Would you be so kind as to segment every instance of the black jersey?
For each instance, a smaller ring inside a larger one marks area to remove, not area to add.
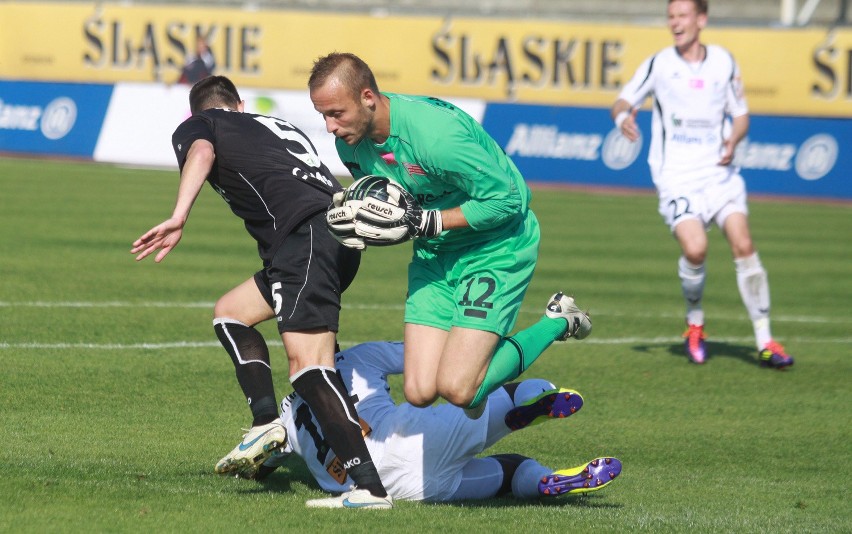
[[[304,133],[285,120],[266,116],[221,109],[210,109],[194,115],[178,126],[171,139],[181,171],[186,159],[186,154],[194,141],[204,138],[213,144],[216,158],[207,180],[229,205],[234,214],[243,220],[248,231],[257,242],[260,256],[266,264],[288,234],[303,220],[327,208],[335,191],[343,188],[320,160],[314,146]]]

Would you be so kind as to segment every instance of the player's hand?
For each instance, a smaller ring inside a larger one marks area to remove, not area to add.
[[[635,108],[630,110],[630,111],[622,123],[620,129],[622,135],[632,142],[637,141],[640,137],[640,131],[636,122],[636,117],[638,112],[638,108]]]
[[[732,139],[726,139],[723,144],[722,148],[721,155],[718,165],[723,166],[730,165],[733,161],[735,153],[735,144]]]
[[[355,209],[351,206],[344,205],[344,191],[339,191],[332,196],[332,203],[327,210],[326,219],[328,229],[332,236],[340,243],[347,247],[359,250],[363,250],[366,246],[363,239],[355,234]]]
[[[158,263],[179,243],[182,236],[182,229],[184,225],[184,221],[175,218],[171,218],[150,229],[133,243],[130,252],[137,255],[135,259],[139,261],[158,250],[160,251],[155,258],[154,261]]]
[[[355,215],[355,228],[356,234],[362,237],[367,245],[386,246],[401,243],[415,238],[436,236],[442,232],[442,218],[439,210],[424,210],[417,201],[414,196],[397,184],[392,182],[387,185],[388,189],[394,188],[398,194],[399,201],[395,203],[387,202],[371,196],[365,197]]]

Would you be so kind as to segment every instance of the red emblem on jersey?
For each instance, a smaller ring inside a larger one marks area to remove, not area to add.
[[[690,79],[689,82],[689,87],[695,89],[702,89],[704,86],[704,80],[702,79]]]
[[[397,165],[397,160],[396,162],[393,152],[388,152],[390,153],[385,153],[381,154],[381,157],[387,164],[392,165]]]
[[[418,165],[409,163],[404,163],[403,165],[406,169],[410,175],[419,175],[426,176],[426,172]]]

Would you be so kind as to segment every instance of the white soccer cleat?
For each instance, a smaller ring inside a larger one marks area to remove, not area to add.
[[[583,339],[591,333],[592,328],[592,324],[589,316],[577,307],[573,297],[564,295],[561,291],[552,296],[546,307],[545,316],[553,318],[563,318],[567,320],[568,324],[564,333],[556,339],[562,341],[572,337],[576,339]]]
[[[359,489],[353,486],[351,490],[338,496],[319,499],[309,500],[305,503],[307,507],[316,508],[337,508],[360,509],[389,509],[393,508],[393,501],[390,496],[384,497],[379,497],[372,495],[367,489]]]
[[[259,467],[277,450],[287,445],[287,431],[280,421],[276,420],[270,423],[253,427],[244,434],[242,441],[227,455],[216,464],[214,471],[218,474],[239,476],[245,478],[253,478]]]

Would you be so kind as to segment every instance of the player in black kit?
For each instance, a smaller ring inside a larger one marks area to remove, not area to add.
[[[214,331],[235,365],[237,378],[253,414],[252,426],[239,445],[216,465],[215,472],[252,478],[261,464],[286,443],[286,430],[280,425],[267,344],[254,326],[275,316],[288,358],[291,385],[315,412],[327,441],[341,463],[328,469],[344,479],[348,473],[360,489],[346,507],[392,508],[364,441],[355,407],[333,366],[340,307],[340,296],[356,275],[361,254],[341,245],[327,231],[325,214],[335,192],[343,188],[321,161],[310,139],[286,120],[244,112],[244,104],[230,79],[217,75],[195,83],[189,94],[192,116],[179,125],[171,139],[180,169],[180,182],[173,216],[143,234],[131,247],[138,261],[159,250],[154,260],[157,264],[178,244],[192,206],[206,180],[223,197],[257,243],[263,269],[218,299],[214,309]]]

